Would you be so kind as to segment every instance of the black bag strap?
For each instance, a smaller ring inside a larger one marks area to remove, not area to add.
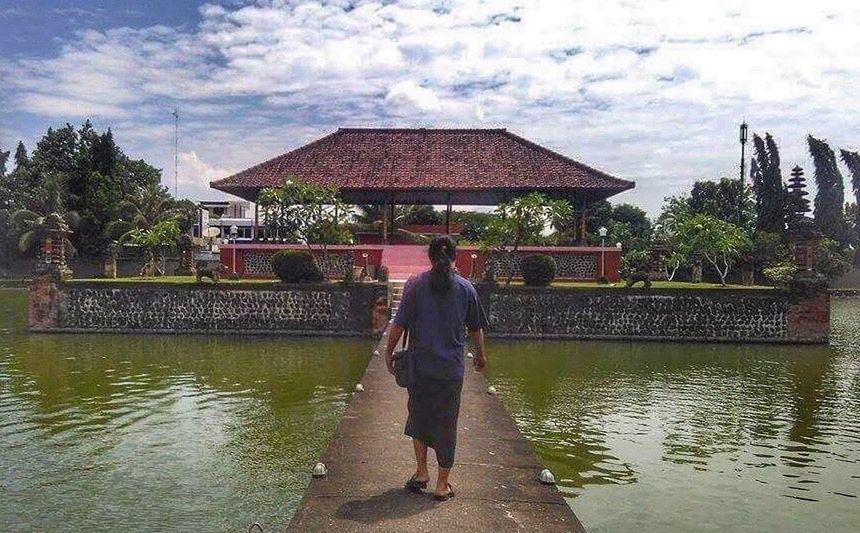
[[[404,349],[409,349],[414,348],[413,343],[415,336],[414,327],[415,329],[417,321],[418,297],[418,285],[420,278],[415,276],[412,288],[414,292],[415,304],[415,315],[405,333],[405,337],[403,343]],[[404,285],[404,292],[401,297],[405,298],[405,289],[406,285]]]

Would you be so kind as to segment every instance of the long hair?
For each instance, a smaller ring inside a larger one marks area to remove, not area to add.
[[[432,264],[429,276],[430,286],[431,290],[438,293],[447,292],[453,284],[453,274],[451,262],[456,258],[456,245],[452,238],[448,235],[435,237],[429,245],[428,254]]]

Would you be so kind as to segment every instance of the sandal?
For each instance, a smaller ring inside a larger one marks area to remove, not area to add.
[[[406,482],[405,487],[406,488],[413,492],[418,493],[426,489],[428,481],[421,481],[417,480],[415,475],[414,475]]]
[[[438,501],[445,501],[449,500],[455,496],[455,493],[450,483],[448,485],[448,490],[447,494],[444,495],[434,494],[434,499]]]

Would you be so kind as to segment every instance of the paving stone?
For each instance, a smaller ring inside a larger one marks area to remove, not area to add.
[[[406,392],[395,384],[380,357],[373,357],[361,381],[366,391],[355,394],[322,458],[328,469],[327,477],[312,480],[299,509],[292,519],[289,532],[343,531],[493,531],[584,531],[576,516],[555,487],[540,484],[537,478],[542,467],[497,397],[486,394],[487,383],[482,375],[473,371],[467,373],[462,397],[456,461],[450,478],[458,496],[447,502],[436,502],[430,496],[413,494],[401,488],[415,468],[411,440],[403,434],[406,415]],[[430,450],[431,476],[435,474],[435,461]]]

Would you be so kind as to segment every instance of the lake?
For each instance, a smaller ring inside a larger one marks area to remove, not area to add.
[[[310,477],[309,468],[322,453],[374,346],[370,340],[215,336],[30,334],[25,331],[26,293],[0,289],[0,525],[4,531],[162,531],[167,530],[244,531],[255,520],[270,530],[282,530],[295,510]],[[628,342],[490,341],[490,379],[542,462],[554,472],[564,495],[590,532],[657,531],[860,531],[860,300],[834,300],[832,346],[722,345]]]
[[[664,531],[800,531],[860,532],[860,300],[833,300],[831,346],[802,346],[619,342],[490,342],[492,358],[489,375],[509,411],[541,460],[554,474],[564,495],[589,532]]]
[[[284,529],[310,479],[310,468],[325,448],[373,349],[370,340],[255,337],[79,334],[30,334],[25,332],[26,292],[0,289],[0,495],[0,527],[4,531],[245,531],[252,522],[264,523],[267,531]]]

